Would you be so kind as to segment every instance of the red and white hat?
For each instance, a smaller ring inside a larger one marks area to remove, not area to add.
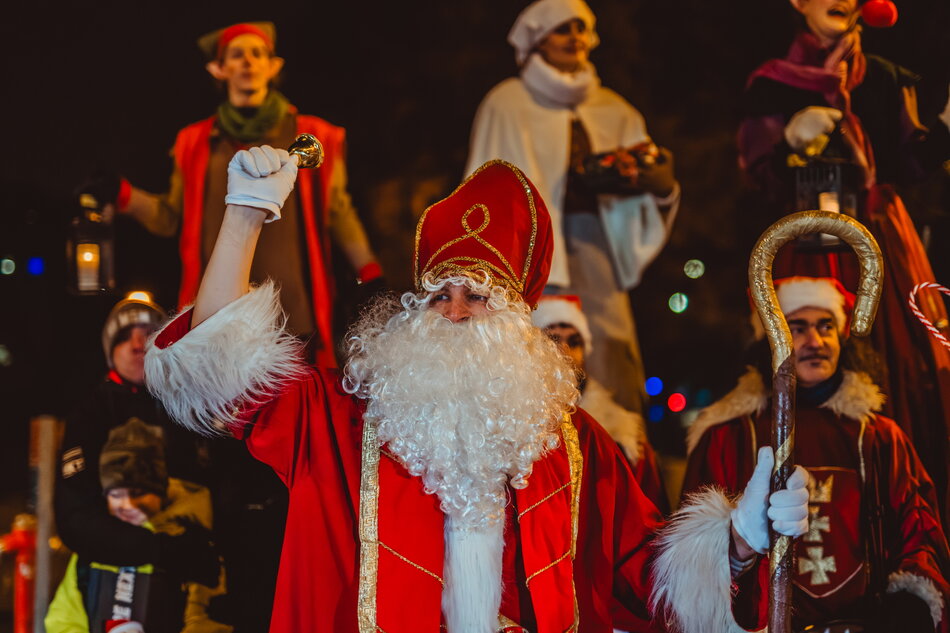
[[[480,167],[448,197],[427,208],[420,218],[416,231],[414,262],[414,278],[417,291],[423,291],[423,278],[429,277],[437,280],[460,274],[488,273],[493,285],[505,286],[517,292],[530,307],[537,304],[548,277],[553,250],[553,236],[550,216],[537,190],[520,169],[504,161],[493,160]]]
[[[779,305],[786,316],[804,307],[820,308],[829,311],[832,315],[840,335],[846,336],[856,296],[845,289],[838,279],[827,277],[817,278],[813,277],[795,276],[774,280]],[[753,310],[752,321],[756,339],[764,337],[764,330],[757,314]]]
[[[532,311],[532,323],[539,328],[544,329],[550,326],[563,323],[574,327],[580,334],[584,342],[585,354],[590,354],[592,347],[592,339],[587,318],[583,313],[580,298],[573,295],[547,295],[542,297],[536,310]]]

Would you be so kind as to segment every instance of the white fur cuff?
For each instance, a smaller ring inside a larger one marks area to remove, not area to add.
[[[243,424],[240,414],[243,409],[263,403],[292,381],[302,376],[307,371],[301,355],[301,341],[283,330],[284,318],[273,282],[267,282],[223,308],[165,349],[159,349],[153,344],[158,332],[149,341],[145,360],[146,380],[149,391],[161,400],[172,419],[188,429],[204,435],[220,435]]]
[[[900,571],[889,574],[887,593],[895,593],[899,591],[905,591],[921,599],[929,608],[935,627],[939,624],[943,616],[944,602],[943,597],[931,580],[907,571]]]
[[[689,496],[685,505],[673,515],[668,525],[661,530],[657,543],[657,556],[653,566],[654,594],[651,598],[651,608],[657,617],[664,617],[668,629],[682,631],[705,631],[711,633],[741,633],[745,630],[736,623],[732,613],[731,578],[729,555],[731,513],[733,506],[720,490],[708,488]]]

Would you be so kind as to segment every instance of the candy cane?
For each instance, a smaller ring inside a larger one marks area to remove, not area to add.
[[[910,309],[926,328],[945,346],[950,348],[950,342],[933,324],[923,313],[919,308],[916,301],[916,295],[920,289],[927,288],[931,288],[939,291],[945,295],[950,296],[950,289],[934,282],[924,282],[916,284],[909,293],[908,302]]]

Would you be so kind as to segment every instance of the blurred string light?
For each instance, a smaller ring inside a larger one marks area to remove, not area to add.
[[[42,257],[35,256],[28,259],[27,266],[27,272],[31,275],[37,276],[43,274],[45,270],[45,263]]]
[[[661,405],[651,405],[648,410],[648,420],[654,423],[662,421],[665,415],[665,408]]]
[[[8,367],[12,365],[13,361],[12,355],[8,348],[4,345],[0,343],[0,366]]]
[[[684,266],[684,272],[686,276],[692,279],[697,279],[703,276],[705,272],[705,265],[700,259],[689,259]]]
[[[672,412],[677,413],[686,408],[686,397],[681,393],[672,393],[667,400],[667,405]]]
[[[650,377],[645,382],[645,387],[646,393],[650,396],[655,396],[661,394],[664,388],[663,381],[658,377]]]
[[[7,275],[12,275],[16,268],[15,261],[9,258],[5,258],[0,261],[0,274]]]
[[[668,303],[669,309],[673,312],[678,314],[683,312],[687,309],[689,301],[687,296],[683,293],[677,292],[670,296]]]

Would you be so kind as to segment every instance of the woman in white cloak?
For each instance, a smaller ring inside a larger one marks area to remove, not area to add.
[[[515,50],[521,76],[502,81],[491,90],[480,105],[473,124],[467,174],[488,160],[500,158],[518,165],[537,187],[551,215],[555,234],[554,256],[546,294],[578,294],[591,324],[593,350],[588,362],[588,372],[615,394],[617,401],[630,410],[644,411],[644,374],[628,292],[639,283],[644,270],[664,246],[679,205],[680,189],[673,176],[672,155],[660,148],[655,162],[637,161],[627,150],[651,142],[642,115],[617,93],[602,86],[587,53],[598,44],[594,15],[583,0],[537,0],[519,15],[507,38]],[[608,161],[615,161],[627,187],[603,188],[583,178],[585,158],[612,151]]]

